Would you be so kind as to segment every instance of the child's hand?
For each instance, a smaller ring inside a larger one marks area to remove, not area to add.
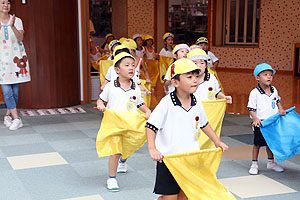
[[[101,112],[105,112],[106,107],[102,104],[97,104],[97,109],[101,111]]]
[[[253,118],[253,124],[252,122],[253,126],[258,127],[260,126],[262,122],[261,121],[261,120],[257,118]]]
[[[222,148],[222,152],[226,151],[226,149],[227,151],[229,147],[224,143],[220,141],[216,144],[214,145],[217,147],[218,147]]]
[[[226,103],[231,104],[232,104],[232,97],[230,96],[225,96],[226,102]]]
[[[155,148],[156,149],[152,148],[154,149],[148,149],[149,151],[149,153],[153,161],[157,161],[161,163],[163,158],[163,155],[160,153],[162,152],[160,152]]]
[[[280,112],[280,116],[282,116],[286,114],[286,111],[282,109],[280,109],[279,112]]]
[[[151,80],[150,79],[146,79],[146,83],[151,83]]]

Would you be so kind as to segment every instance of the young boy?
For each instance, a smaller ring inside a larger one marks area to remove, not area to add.
[[[261,121],[275,114],[279,111],[281,116],[286,114],[280,102],[281,100],[275,87],[271,85],[273,77],[276,72],[271,66],[265,63],[263,63],[256,66],[254,73],[255,78],[258,82],[258,86],[252,90],[249,97],[248,106],[247,106],[250,113],[250,117],[253,121],[252,123],[254,134],[254,142],[252,154],[252,164],[249,170],[249,174],[254,175],[258,174],[258,158],[259,150],[261,146],[266,146],[266,149],[268,157],[267,168],[273,170],[277,172],[282,172],[285,170],[274,162],[274,158],[273,154],[267,144],[260,130]]]
[[[208,62],[207,60],[208,64],[207,62],[208,66],[213,70],[217,70],[216,69],[219,63],[219,59],[210,51],[208,51],[208,41],[206,37],[201,37],[197,39],[196,44],[197,45],[199,45],[201,49],[203,49],[206,53],[208,57]]]
[[[114,61],[114,65],[115,69],[119,76],[115,80],[108,83],[101,94],[100,93],[99,98],[97,101],[97,107],[100,111],[104,112],[106,108],[119,111],[128,112],[137,112],[137,107],[144,113],[148,119],[151,113],[149,108],[145,105],[143,100],[141,96],[141,92],[139,88],[136,84],[132,79],[134,75],[135,65],[134,66],[135,61],[134,57],[127,53],[123,52],[115,56]],[[109,157],[109,177],[107,181],[107,189],[110,191],[119,191],[119,187],[116,178],[116,174],[118,166],[118,161],[121,155],[117,154]],[[119,163],[126,171],[127,171],[126,163]],[[104,102],[108,103],[105,107]]]
[[[157,166],[156,182],[155,184],[154,193],[162,195],[157,199],[160,200],[169,199],[167,200],[187,199],[187,198],[162,160],[163,160],[163,155],[200,150],[200,146],[195,134],[201,128],[206,135],[213,141],[216,147],[221,147],[223,151],[228,149],[227,145],[220,141],[212,129],[209,124],[202,104],[193,94],[196,90],[199,84],[199,69],[193,62],[185,58],[176,61],[170,71],[170,77],[172,85],[177,89],[163,98],[154,110],[146,124],[146,133],[147,137],[149,154],[154,161],[158,161]]]

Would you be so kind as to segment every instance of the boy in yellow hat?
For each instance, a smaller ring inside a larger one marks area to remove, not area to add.
[[[173,54],[172,52],[173,50],[174,34],[173,34],[169,32],[168,32],[164,34],[163,37],[164,42],[165,46],[166,47],[162,48],[159,54],[160,55],[173,58]]]
[[[207,63],[208,61],[208,65],[212,70],[216,70],[216,69],[219,63],[219,59],[210,51],[208,51],[208,39],[205,37],[201,37],[197,39],[196,44],[197,45],[199,45],[201,49],[203,49],[206,53],[208,57]]]
[[[200,69],[191,61],[185,58],[176,61],[172,67],[170,73],[170,77],[172,84],[176,89],[162,99],[154,110],[146,124],[146,131],[149,153],[152,159],[157,162],[156,173],[156,180],[154,189],[154,193],[161,195],[158,200],[168,199],[169,200],[187,200],[187,198],[166,166],[163,161],[163,155],[188,152],[200,150],[200,146],[195,133],[201,128],[204,133],[213,141],[216,147],[221,147],[224,151],[228,149],[227,145],[221,142],[210,126],[202,104],[193,94],[196,90],[199,84],[199,73]]]
[[[136,84],[132,79],[134,75],[135,65],[134,66],[135,59],[132,55],[122,52],[117,55],[114,59],[114,65],[115,69],[119,75],[117,79],[108,83],[101,94],[100,93],[99,98],[97,101],[97,107],[100,111],[105,112],[106,107],[109,109],[124,112],[137,112],[137,109],[139,109],[146,114],[146,118],[149,118],[151,112],[149,108],[144,104],[144,100],[141,96],[141,92],[139,88]],[[116,178],[116,174],[118,166],[118,162],[122,154],[116,154],[109,157],[109,176],[107,180],[107,190],[114,192],[119,191],[118,183]],[[128,103],[133,106],[128,107]]]

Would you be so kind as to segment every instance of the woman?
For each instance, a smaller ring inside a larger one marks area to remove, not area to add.
[[[22,120],[19,118],[16,107],[18,100],[19,87],[19,83],[26,82],[30,81],[30,77],[29,70],[28,61],[22,41],[23,41],[24,33],[22,21],[14,15],[10,15],[11,4],[11,0],[0,0],[0,82],[4,96],[5,102],[7,107],[7,111],[4,120],[4,124],[11,130],[17,130],[23,126]]]

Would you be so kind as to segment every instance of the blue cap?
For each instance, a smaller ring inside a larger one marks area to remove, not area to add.
[[[258,76],[261,72],[267,70],[271,70],[273,72],[273,76],[276,72],[276,70],[272,69],[272,68],[269,64],[265,63],[263,63],[258,65],[257,65],[253,73],[255,75],[253,76]]]

